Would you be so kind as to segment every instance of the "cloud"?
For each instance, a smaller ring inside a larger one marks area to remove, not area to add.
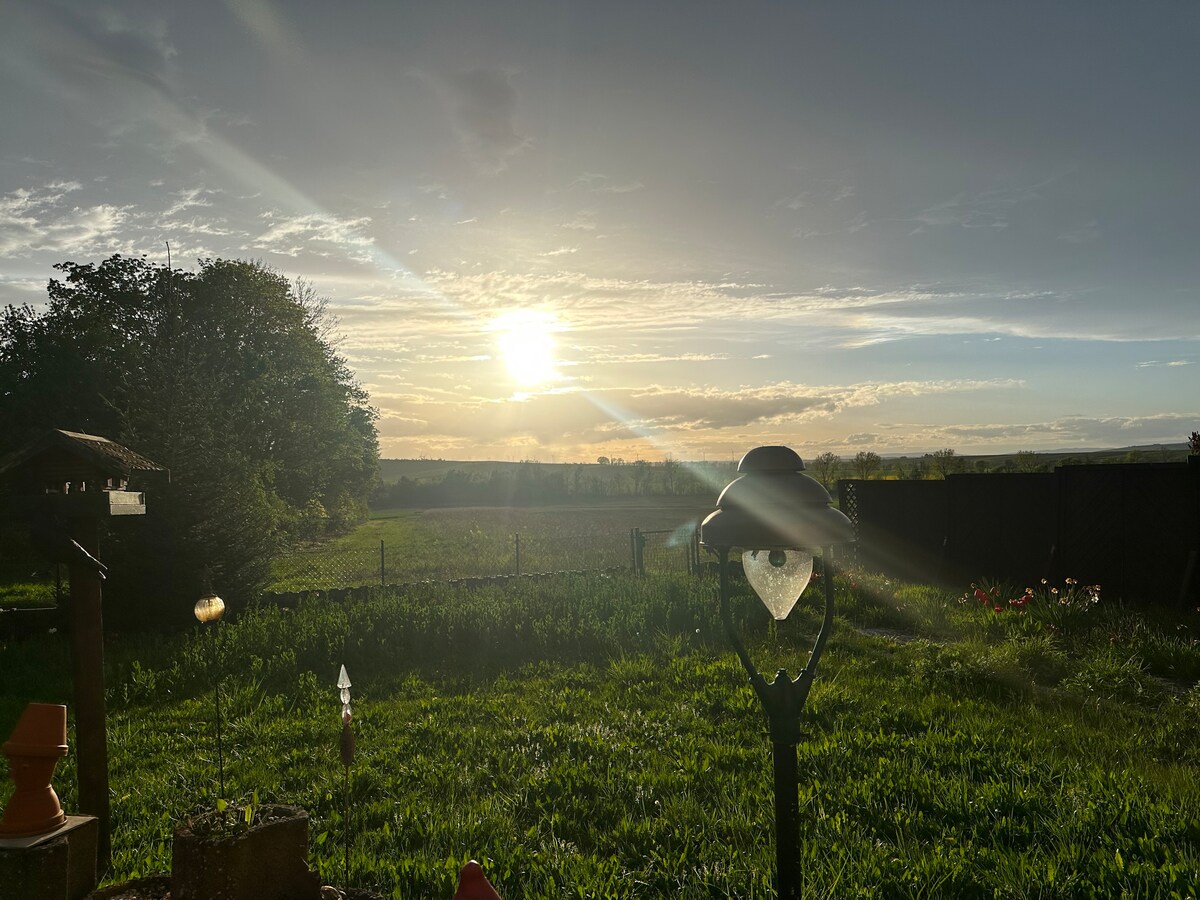
[[[804,189],[796,193],[778,199],[773,205],[793,211],[816,206],[829,206],[855,197],[857,193],[856,187],[849,182],[824,178],[806,180]]]
[[[574,217],[561,223],[559,227],[570,230],[593,231],[597,228],[596,221],[596,210],[586,209],[577,212]]]
[[[576,177],[570,184],[571,188],[580,187],[588,191],[600,193],[621,194],[636,192],[644,189],[645,185],[640,181],[620,181],[599,173],[585,173]]]
[[[1162,367],[1173,368],[1186,366],[1195,364],[1195,360],[1178,360],[1162,361],[1152,360],[1137,363],[1137,368],[1155,368]]]
[[[968,453],[1010,452],[1016,449],[1096,449],[1165,443],[1176,444],[1183,442],[1200,414],[1163,413],[1143,416],[1121,417],[1095,417],[1071,416],[1037,422],[939,424],[900,422],[881,424],[884,433],[873,435],[875,448],[884,452],[913,454],[949,447]],[[849,435],[840,444],[853,445],[856,435]]]
[[[81,184],[71,181],[56,181],[34,189],[19,189],[0,198],[0,257],[25,257],[37,251],[88,254],[119,245],[118,233],[131,215],[131,208],[107,204],[67,207],[65,202],[68,195],[81,189]]]
[[[392,408],[401,420],[426,422],[425,436],[434,439],[488,435],[494,442],[526,436],[547,444],[562,442],[582,444],[658,436],[681,440],[680,435],[766,427],[793,429],[806,422],[830,418],[850,408],[875,406],[890,398],[1021,387],[1020,381],[968,381],[873,383],[839,386],[810,386],[786,382],[731,390],[708,387],[695,388],[660,385],[592,391],[566,389],[509,397],[487,397],[470,393],[418,392],[387,400],[375,395],[381,406]],[[383,437],[397,436],[385,420],[380,427]]]
[[[486,313],[496,309],[531,306],[551,306],[575,331],[606,330],[619,322],[625,332],[635,328],[648,334],[709,328],[718,324],[743,333],[767,334],[796,346],[815,344],[860,347],[907,338],[930,335],[999,334],[1027,337],[1130,339],[1134,336],[1123,331],[1124,312],[1118,311],[1121,323],[1096,315],[1083,317],[1060,296],[1043,292],[1001,291],[921,285],[891,289],[824,286],[803,292],[777,291],[759,283],[732,281],[663,281],[599,277],[578,272],[524,273],[501,271],[466,273],[437,269],[425,273],[427,282],[464,310]],[[1143,328],[1151,328],[1152,320],[1142,317]]]
[[[286,215],[276,212],[263,213],[262,218],[270,223],[268,229],[254,239],[252,247],[292,257],[304,255],[327,257],[335,256],[359,262],[370,262],[373,240],[362,232],[372,223],[368,217],[342,219],[330,213],[311,213],[295,215]]]
[[[1031,185],[1006,185],[986,190],[974,192],[961,191],[950,199],[933,205],[912,217],[917,224],[910,234],[919,234],[930,228],[956,227],[965,229],[986,228],[996,230],[1006,229],[1009,225],[1012,212],[1017,206],[1041,199],[1041,190],[1058,179],[1059,175],[1053,175]]]
[[[481,174],[494,175],[504,171],[512,158],[529,146],[532,141],[517,131],[515,124],[517,94],[507,72],[491,69],[477,68],[451,77],[441,82],[454,124],[466,156]]]
[[[201,187],[176,191],[173,196],[177,198],[174,203],[163,212],[163,218],[172,216],[189,209],[200,207],[211,207],[213,202],[207,198],[220,192]]]
[[[1084,244],[1095,240],[1100,237],[1101,232],[1097,221],[1093,219],[1077,227],[1061,233],[1058,237],[1061,240],[1073,244]]]

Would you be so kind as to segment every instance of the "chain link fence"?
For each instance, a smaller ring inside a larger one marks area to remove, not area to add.
[[[585,539],[574,536],[516,532],[499,539],[481,540],[470,536],[433,544],[426,543],[417,549],[379,542],[361,546],[299,548],[287,554],[277,562],[272,592],[301,592],[378,585],[559,572],[624,569],[645,574],[647,560],[652,571],[687,571],[680,547],[667,551],[659,533],[635,530],[610,532]],[[673,555],[681,561],[671,568],[660,563],[660,559]],[[643,543],[633,538],[636,533],[648,535]]]

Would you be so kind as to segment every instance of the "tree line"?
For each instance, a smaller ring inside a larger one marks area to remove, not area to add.
[[[685,464],[670,458],[655,463],[639,460],[624,465],[607,460],[597,464],[547,464],[527,460],[513,466],[454,468],[440,476],[419,478],[402,476],[396,481],[379,486],[370,499],[373,508],[409,507],[542,505],[620,497],[698,497],[709,503],[734,475],[735,465],[730,463]]]

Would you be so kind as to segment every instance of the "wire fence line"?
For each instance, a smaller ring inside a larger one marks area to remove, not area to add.
[[[278,560],[271,592],[304,592],[432,580],[441,581],[514,575],[625,569],[635,574],[697,571],[699,567],[698,535],[693,525],[672,530],[616,530],[584,538],[543,533],[517,532],[490,540],[454,539],[415,549],[381,540],[356,546],[297,548]]]

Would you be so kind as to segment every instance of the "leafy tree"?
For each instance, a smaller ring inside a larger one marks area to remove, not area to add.
[[[1042,467],[1038,459],[1038,454],[1033,451],[1018,451],[1015,457],[1015,464],[1018,471],[1024,473],[1030,473],[1039,471]]]
[[[854,471],[858,474],[860,479],[865,480],[869,479],[873,473],[877,471],[880,467],[882,462],[881,457],[873,451],[859,451],[855,456],[853,460]]]
[[[957,457],[956,451],[950,448],[946,448],[929,455],[930,466],[936,477],[943,479],[948,475],[958,471],[961,459]]]
[[[812,465],[817,478],[827,490],[832,490],[842,461],[839,455],[827,450],[815,457],[812,461]]]
[[[170,482],[153,486],[145,528],[115,522],[106,556],[120,555],[108,593],[117,592],[144,622],[152,601],[183,605],[210,578],[212,587],[233,602],[249,600],[265,584],[272,556],[289,536],[312,536],[322,527],[346,527],[362,518],[377,471],[378,450],[373,409],[329,338],[332,323],[323,303],[307,285],[294,285],[258,263],[206,259],[193,274],[115,255],[98,265],[59,264],[65,278],[50,281],[46,309],[6,307],[0,319],[0,440],[15,446],[51,426],[98,434],[120,441],[171,470]]]
[[[672,496],[676,494],[680,477],[680,464],[672,456],[668,455],[662,461],[662,470],[663,492],[668,496]]]

